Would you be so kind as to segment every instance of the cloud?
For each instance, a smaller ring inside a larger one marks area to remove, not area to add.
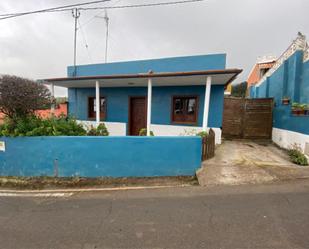
[[[309,27],[306,18],[309,7],[309,1],[305,0],[215,0],[207,0],[200,3],[172,6],[130,9],[112,10],[108,12],[110,18],[109,61],[129,60],[224,52],[228,54],[228,67],[244,68],[244,72],[237,81],[245,80],[257,57],[262,55],[269,54],[279,56],[296,36],[297,32],[301,31],[309,36]],[[66,66],[73,64],[73,19],[70,12],[62,13],[39,14],[0,21],[0,73],[9,73],[37,79],[42,78],[66,76]],[[78,64],[100,63],[104,61],[105,41],[105,27],[104,20],[93,16],[103,14],[98,11],[81,12],[80,21],[82,28],[78,33],[78,48],[77,58]],[[75,0],[47,0],[43,1],[1,0],[0,7],[2,13],[23,11],[69,4],[79,2]],[[138,0],[114,0],[108,5],[137,3]],[[66,94],[65,90],[61,89],[55,92],[61,95]],[[87,51],[85,41],[89,47]],[[140,3],[150,1],[138,1]]]

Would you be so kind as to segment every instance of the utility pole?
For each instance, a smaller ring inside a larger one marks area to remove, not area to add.
[[[97,18],[101,18],[105,20],[106,28],[105,46],[105,63],[107,63],[108,51],[108,44],[109,28],[109,18],[106,10],[105,9],[105,13],[104,17],[100,16],[96,16]]]
[[[76,76],[76,50],[77,34],[77,21],[80,16],[80,11],[76,8],[72,10],[72,15],[75,20],[74,33],[74,62],[73,60],[74,65],[74,69],[73,76]]]

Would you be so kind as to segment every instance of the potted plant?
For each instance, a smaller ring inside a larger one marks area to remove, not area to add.
[[[305,115],[306,110],[307,106],[306,104],[300,104],[299,107],[299,115]]]
[[[305,114],[303,115],[308,115],[309,117],[309,104],[306,104],[305,107]]]
[[[299,115],[299,108],[300,110],[299,106],[301,106],[298,104],[300,103],[294,102],[292,104],[292,114],[295,115]]]
[[[285,95],[282,99],[282,104],[285,105],[289,105],[290,101],[290,98],[286,96]]]

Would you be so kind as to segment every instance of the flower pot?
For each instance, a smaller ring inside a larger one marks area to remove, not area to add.
[[[282,99],[282,104],[285,105],[289,105],[290,101],[290,99]]]
[[[296,109],[292,109],[292,115],[296,115],[294,116],[298,115],[298,110]]]
[[[299,110],[299,111],[298,115],[303,116],[305,115],[305,111],[306,110],[303,109]]]

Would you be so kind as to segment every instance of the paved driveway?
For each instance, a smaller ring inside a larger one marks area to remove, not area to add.
[[[257,142],[241,140],[236,140],[230,141],[226,140],[216,150],[216,156],[213,158],[204,162],[201,169],[197,173],[198,178],[200,185],[205,186],[209,185],[232,184],[262,183],[281,180],[305,178],[309,178],[309,167],[298,166],[290,162],[286,153],[269,142]]]

